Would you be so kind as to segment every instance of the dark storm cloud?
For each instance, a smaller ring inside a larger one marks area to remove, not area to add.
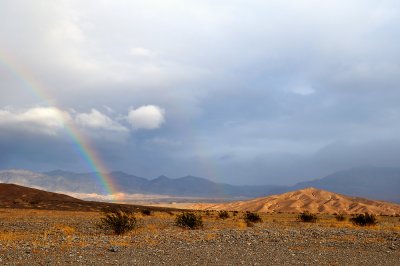
[[[398,166],[396,149],[399,145],[400,137],[400,52],[399,48],[400,4],[396,1],[304,1],[145,1],[84,1],[43,1],[43,5],[29,4],[22,9],[18,1],[3,1],[0,5],[0,17],[5,22],[0,24],[0,52],[8,57],[0,66],[0,110],[3,115],[2,132],[12,125],[15,130],[25,128],[21,123],[38,123],[30,116],[20,116],[27,110],[46,105],[46,101],[29,91],[29,83],[36,80],[40,90],[55,100],[61,110],[69,114],[91,141],[110,169],[118,169],[149,177],[161,174],[176,176],[191,174],[234,183],[288,183],[316,177],[344,168],[367,164]],[[71,150],[71,143],[61,130],[50,127],[53,138],[37,133],[0,134],[1,167],[86,169],[83,163],[68,162],[73,153],[60,151]],[[163,114],[132,121],[131,111],[147,105],[156,106]],[[42,151],[39,156],[33,156],[40,147]],[[31,77],[27,81],[21,69]]]
[[[21,168],[24,164],[28,168],[44,170],[47,169],[53,169],[55,165],[61,165],[65,167],[81,166],[80,163],[81,158],[78,158],[74,152],[70,142],[53,136],[39,135],[32,135],[32,133],[27,133],[10,130],[5,130],[2,128],[0,135],[0,144],[1,156],[0,167],[5,168]]]

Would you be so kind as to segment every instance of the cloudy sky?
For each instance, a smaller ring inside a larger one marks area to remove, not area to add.
[[[235,184],[288,184],[323,176],[337,170],[363,165],[400,166],[400,4],[399,0],[373,1],[366,0],[326,1],[309,0],[245,1],[152,1],[104,1],[2,0],[0,7],[0,169],[19,168],[41,171],[56,169],[91,171],[76,150],[66,128],[72,126],[85,136],[110,170],[120,170],[150,178],[163,174],[174,178],[189,174]]]

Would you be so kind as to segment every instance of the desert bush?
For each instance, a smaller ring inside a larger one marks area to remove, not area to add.
[[[307,211],[304,212],[298,215],[298,220],[302,222],[311,222],[313,223],[317,221],[317,219],[318,219],[316,214],[310,213]]]
[[[252,212],[247,211],[244,215],[244,217],[243,218],[248,226],[252,226],[254,224],[252,223],[257,223],[262,222],[262,219],[259,214]]]
[[[142,209],[141,212],[143,215],[150,216],[152,214],[151,210],[147,209]]]
[[[371,226],[377,224],[377,220],[374,214],[364,213],[366,214],[358,214],[355,216],[351,218],[351,220],[355,225],[362,226]]]
[[[221,219],[226,219],[230,217],[228,212],[226,211],[221,211],[218,213],[218,217]]]
[[[239,211],[233,211],[233,216],[237,216],[238,212]]]
[[[201,215],[196,215],[195,213],[189,212],[184,212],[178,215],[177,216],[175,222],[176,225],[183,228],[192,229],[202,228],[203,227],[203,223]]]
[[[118,235],[122,235],[130,231],[131,231],[137,227],[137,221],[132,212],[120,210],[110,210],[104,213],[104,217],[101,218],[99,225],[99,227],[103,229],[108,231],[109,230],[113,231],[114,233]]]
[[[347,220],[346,219],[345,214],[343,213],[338,213],[335,217],[336,220],[340,222],[343,221]]]

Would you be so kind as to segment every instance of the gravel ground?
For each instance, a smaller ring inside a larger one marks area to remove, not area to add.
[[[239,214],[226,220],[220,220],[215,217],[204,217],[205,228],[198,230],[185,230],[174,226],[174,216],[166,213],[157,213],[151,216],[143,217],[139,215],[141,227],[133,232],[123,236],[115,236],[101,231],[96,225],[101,215],[100,213],[18,210],[0,209],[0,265],[178,265],[385,265],[400,265],[400,241],[399,218],[393,217],[390,228],[378,225],[372,228],[360,228],[347,224],[337,224],[337,222],[308,224],[296,222],[291,216],[279,217],[265,217],[263,223],[250,227],[244,227]]]

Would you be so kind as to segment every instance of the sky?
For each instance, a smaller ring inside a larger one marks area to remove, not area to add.
[[[92,170],[75,150],[74,141],[66,132],[66,126],[72,124],[85,137],[109,170],[119,170],[148,178],[164,175],[175,177],[190,175],[209,178],[214,181],[235,184],[289,184],[322,177],[335,171],[365,165],[396,167],[400,164],[400,4],[397,0],[371,1],[367,0],[325,1],[310,0],[216,1],[153,1],[104,0],[100,1],[2,0],[0,6],[0,169],[19,168],[40,171],[59,169],[84,172]]]

